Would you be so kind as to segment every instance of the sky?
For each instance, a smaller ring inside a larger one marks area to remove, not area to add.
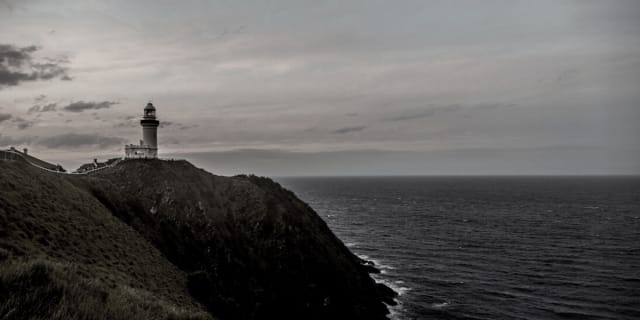
[[[326,175],[575,175],[640,174],[640,1],[541,0],[431,1],[324,0],[230,1],[76,1],[0,0],[0,148],[29,148],[29,153],[72,170],[94,158],[103,159],[124,155],[124,143],[137,143],[141,137],[139,119],[148,100],[154,102],[161,124],[158,135],[160,157],[186,159],[211,172],[224,175],[247,173],[275,176]]]

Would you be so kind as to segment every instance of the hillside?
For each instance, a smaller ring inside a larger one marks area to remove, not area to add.
[[[294,195],[269,179],[250,176],[224,177],[212,175],[184,161],[128,160],[118,165],[86,176],[72,176],[43,172],[18,162],[0,162],[0,302],[0,318],[25,319],[28,312],[35,310],[45,318],[121,319],[126,318],[157,319],[266,319],[270,318],[309,319],[384,319],[387,310],[382,301],[392,303],[394,292],[370,279],[365,266],[337,239],[318,215]],[[50,301],[45,307],[40,301]]]

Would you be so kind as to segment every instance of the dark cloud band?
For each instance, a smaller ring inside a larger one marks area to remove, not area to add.
[[[9,122],[10,122],[16,125],[16,126],[19,130],[23,130],[33,126],[34,122],[26,120],[20,117],[13,116],[12,114],[4,113],[0,113],[0,123]]]
[[[366,129],[366,126],[356,126],[352,127],[346,127],[342,128],[332,131],[333,133],[340,134],[344,134],[354,132],[358,132],[363,130]]]
[[[78,101],[69,104],[69,105],[63,107],[62,109],[66,111],[73,112],[82,112],[86,110],[90,110],[103,109],[109,108],[113,105],[118,104],[118,102],[106,101],[96,102],[92,102]]]
[[[12,119],[13,116],[10,114],[4,113],[0,113],[0,123],[7,121]]]
[[[57,104],[55,103],[50,103],[42,106],[38,105],[34,105],[33,107],[29,108],[28,113],[48,112],[51,112],[56,111]]]
[[[36,60],[33,55],[39,48],[35,46],[19,47],[7,44],[0,44],[0,88],[5,87],[18,85],[23,82],[42,80],[48,80],[58,78],[65,80],[72,80],[67,73],[68,69],[64,65],[67,61],[66,59],[58,60],[46,58],[44,62]]]

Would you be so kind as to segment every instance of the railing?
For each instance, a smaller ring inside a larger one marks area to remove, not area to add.
[[[109,164],[104,166],[81,172],[68,172],[56,170],[49,169],[34,163],[27,158],[24,154],[16,150],[0,150],[0,161],[22,160],[32,166],[45,171],[54,173],[63,174],[80,175],[84,175],[96,172],[104,169],[113,167],[117,165],[121,162],[125,160],[121,159],[116,160]],[[182,161],[187,159],[177,158],[153,158],[158,160],[167,161]]]
[[[91,170],[87,170],[82,172],[73,172],[69,174],[87,174],[102,170],[108,168],[114,167],[115,166],[123,160],[115,160],[110,164],[106,165],[106,163],[104,166],[96,168]]]
[[[104,169],[112,167],[118,164],[122,160],[117,160],[110,164],[111,165],[106,165],[92,170],[88,170],[83,172],[68,172],[56,170],[49,169],[36,164],[28,160],[21,152],[12,150],[0,150],[0,160],[8,161],[13,160],[21,160],[27,163],[32,166],[45,171],[54,173],[63,174],[83,175],[95,172]]]

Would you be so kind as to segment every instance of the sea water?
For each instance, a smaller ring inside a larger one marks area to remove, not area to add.
[[[355,253],[376,263],[383,273],[374,276],[377,281],[385,283],[399,293],[399,306],[391,308],[391,317],[398,319],[640,319],[640,177],[328,177],[324,178],[278,178],[279,182],[294,192],[318,212],[338,237]]]

